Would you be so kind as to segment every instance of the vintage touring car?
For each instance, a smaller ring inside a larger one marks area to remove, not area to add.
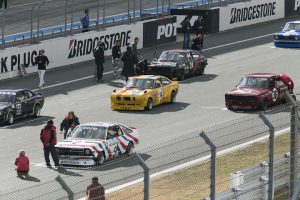
[[[274,33],[274,45],[277,47],[300,47],[300,21],[291,21],[293,22],[288,22],[280,32]]]

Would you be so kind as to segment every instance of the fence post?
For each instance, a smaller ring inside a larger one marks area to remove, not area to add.
[[[73,28],[73,22],[74,18],[73,20],[74,16],[73,17],[74,13],[74,0],[71,0],[71,18],[70,29],[70,33],[72,36]]]
[[[159,0],[157,0],[156,3],[156,12],[158,15],[159,9]]]
[[[286,101],[292,103],[291,112],[291,118],[290,137],[291,141],[290,142],[290,182],[289,189],[290,199],[293,195],[293,192],[296,186],[297,176],[297,169],[298,163],[297,159],[298,155],[298,141],[299,127],[299,123],[298,108],[297,104],[290,93],[288,92],[289,91],[285,92],[284,97]]]
[[[5,47],[5,38],[4,40],[5,32],[5,15],[7,11],[7,9],[1,9],[2,22],[1,27],[2,31],[1,42],[1,47],[2,45],[4,50]]]
[[[134,155],[133,153],[135,159],[139,165],[143,168],[144,172],[144,200],[149,200],[150,196],[149,191],[150,193],[149,187],[150,189],[150,172],[149,168],[139,154],[135,152]]]
[[[59,174],[55,179],[62,187],[68,194],[68,199],[70,200],[74,200],[74,193],[66,183],[61,177]]]
[[[105,21],[106,11],[105,13],[106,9],[106,5],[105,7],[106,1],[107,0],[103,0],[103,14],[102,18],[103,22],[102,21],[103,25],[102,23],[103,27],[103,31],[105,28]]]
[[[135,23],[135,16],[136,18],[135,14],[136,0],[133,0],[133,23]]]
[[[69,0],[66,0],[65,3],[65,35],[67,38],[68,33],[67,35],[67,11]]]
[[[140,0],[140,9],[139,7],[140,13],[140,18],[142,18],[142,0]]]
[[[200,137],[203,138],[206,143],[206,144],[210,146],[211,154],[211,165],[210,170],[211,168],[210,178],[211,176],[210,185],[210,200],[215,200],[216,198],[216,165],[216,146],[214,144],[205,133],[203,130],[200,134]]]
[[[96,24],[97,22],[96,26],[96,30],[99,31],[99,24],[100,10],[100,0],[97,0],[97,17]]]
[[[37,13],[38,11],[37,16],[37,43],[39,41],[39,37],[40,27],[40,11],[41,5],[42,7],[45,2],[45,0],[41,1],[43,2],[39,2],[38,7]]]
[[[267,127],[268,125],[270,135],[269,136],[269,162],[268,183],[268,200],[273,200],[274,196],[274,154],[275,138],[274,127],[268,119],[264,114],[265,113],[260,112],[259,115],[259,116],[266,125]]]

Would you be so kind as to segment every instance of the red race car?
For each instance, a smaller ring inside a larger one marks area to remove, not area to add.
[[[262,110],[266,109],[270,106],[279,104],[284,103],[284,92],[289,91],[292,95],[293,93],[294,84],[292,80],[289,76],[285,74],[279,75],[268,73],[253,73],[255,74],[250,74],[243,76],[239,84],[235,89],[231,90],[225,94],[225,104],[228,109],[262,109]]]

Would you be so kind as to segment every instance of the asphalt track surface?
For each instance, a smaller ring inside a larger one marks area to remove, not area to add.
[[[160,166],[170,167],[186,162],[181,158],[195,155],[195,149],[183,152],[179,156],[175,153],[182,148],[188,148],[194,141],[187,141],[183,147],[169,146],[166,151],[174,152],[174,156],[169,158],[162,158],[161,151],[149,151],[145,154],[145,149],[166,145],[172,140],[177,141],[183,135],[190,132],[195,133],[219,123],[231,120],[239,120],[246,116],[256,118],[258,113],[240,112],[232,112],[225,109],[224,102],[224,93],[237,84],[241,76],[247,73],[262,72],[287,73],[291,75],[295,82],[295,91],[300,92],[300,73],[298,57],[299,49],[282,49],[273,47],[271,33],[276,32],[287,20],[280,20],[236,30],[211,35],[205,38],[205,54],[208,58],[208,66],[203,77],[193,77],[181,83],[176,103],[172,105],[164,105],[155,108],[149,112],[124,112],[112,111],[110,107],[109,96],[113,89],[121,87],[124,80],[113,80],[110,58],[106,58],[104,84],[97,84],[93,79],[88,77],[92,75],[92,62],[88,62],[47,72],[46,77],[47,88],[42,91],[46,97],[45,105],[42,111],[42,116],[37,119],[24,119],[11,126],[2,126],[0,130],[0,138],[2,142],[0,148],[0,170],[1,174],[0,185],[2,191],[11,191],[19,184],[19,188],[39,185],[53,179],[58,174],[58,170],[52,170],[44,167],[42,146],[39,140],[40,130],[48,119],[52,119],[58,125],[68,111],[73,110],[80,118],[81,123],[93,121],[113,121],[136,127],[140,134],[141,144],[136,148],[155,170],[150,172],[156,172],[166,168]],[[95,175],[101,176],[103,183],[113,180],[119,180],[131,174],[138,174],[122,181],[123,183],[138,178],[141,172],[139,167],[126,163],[112,161],[109,166],[101,170],[92,170],[83,175],[81,169],[68,169],[61,173],[70,176],[66,181],[72,183],[79,182]],[[20,148],[25,149],[31,160],[31,175],[41,182],[28,181],[28,182],[16,178],[13,168],[13,161]],[[1,81],[1,87],[25,87],[36,90],[38,82],[37,74],[27,77]],[[154,51],[159,51],[181,47],[181,42],[175,42],[158,47],[142,50],[141,54],[147,58],[151,58]],[[235,135],[218,141],[220,145],[225,142],[234,142],[238,138],[242,138],[246,135]],[[208,148],[201,141],[201,151],[198,155],[205,156],[208,152]],[[88,182],[84,181],[73,189],[78,192],[83,190]],[[285,122],[276,122],[278,129],[288,127],[288,117]],[[271,118],[278,119],[282,116],[288,116],[287,113],[275,113]],[[38,190],[47,190],[58,187],[57,183]],[[36,190],[30,194],[21,194],[24,199],[30,199],[29,195],[36,195]],[[255,138],[254,131],[249,131],[248,141]],[[226,133],[219,131],[217,135],[213,135],[214,138],[223,137]],[[60,195],[52,193],[50,198],[55,198]],[[105,186],[112,187],[122,182]],[[255,126],[255,124],[244,124],[244,126]],[[59,142],[63,135],[59,135]],[[70,83],[63,83],[70,80]]]

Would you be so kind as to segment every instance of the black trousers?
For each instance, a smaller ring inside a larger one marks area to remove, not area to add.
[[[50,165],[50,162],[49,155],[51,152],[51,156],[55,164],[55,165],[59,165],[59,159],[54,145],[51,145],[47,147],[45,145],[44,148],[44,156],[46,164],[46,165]]]
[[[0,0],[0,8],[5,8],[6,10],[7,6],[7,0]]]
[[[97,65],[96,63],[97,69],[97,80],[100,81],[102,79],[103,75],[104,68],[103,67],[103,63],[98,63]]]

